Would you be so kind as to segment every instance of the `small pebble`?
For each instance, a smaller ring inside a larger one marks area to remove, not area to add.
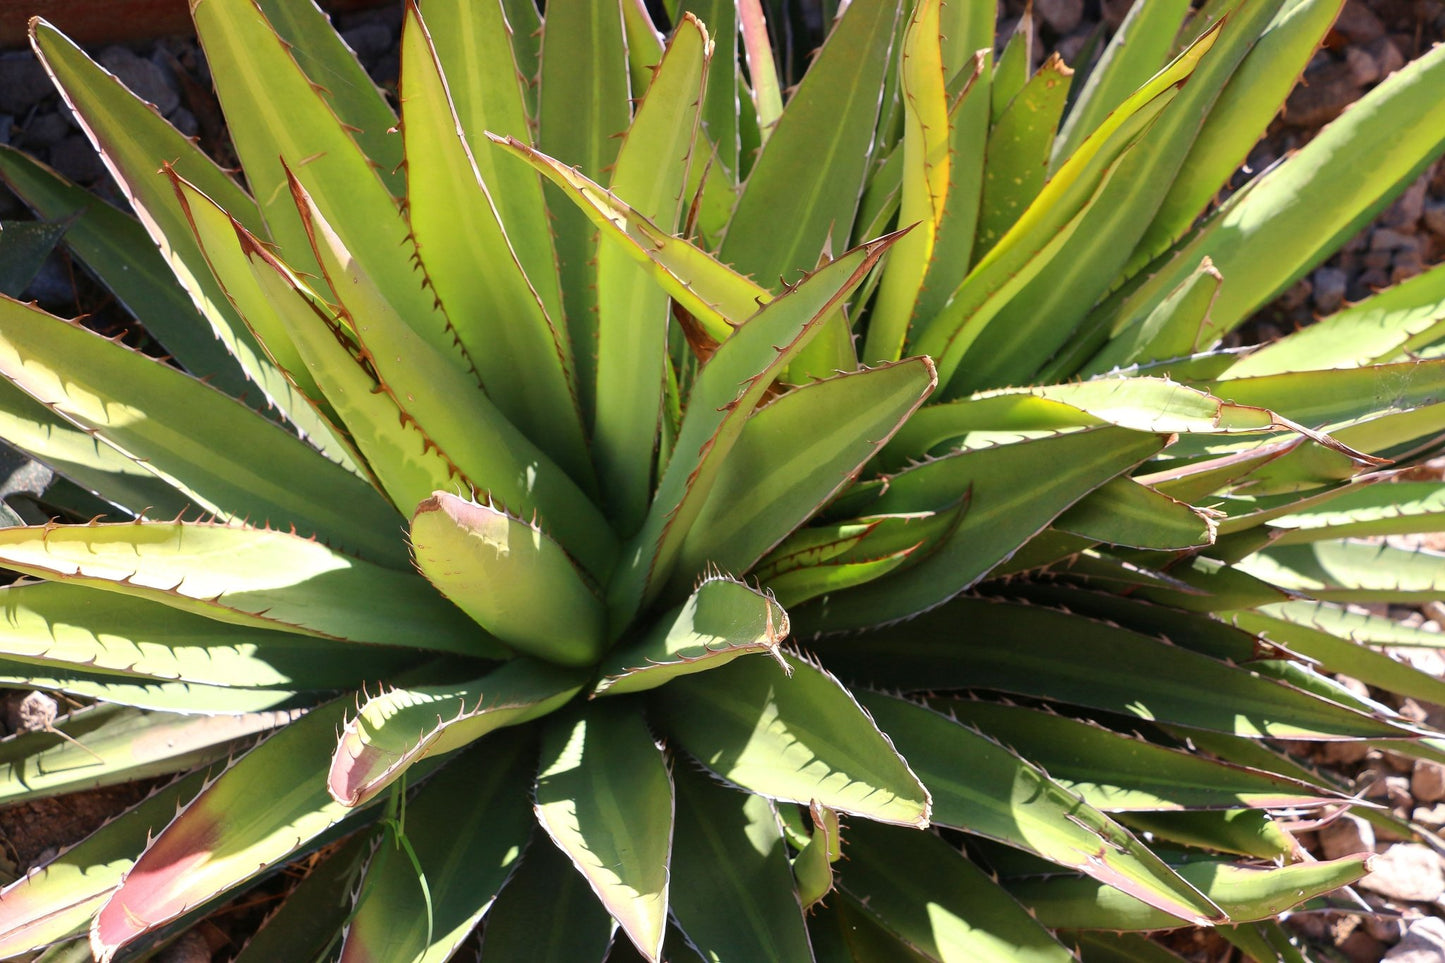
[[[1334,267],[1320,267],[1311,276],[1313,291],[1312,298],[1315,309],[1322,314],[1330,314],[1341,308],[1344,301],[1348,280],[1344,271]]]
[[[125,47],[113,46],[100,51],[96,61],[111,72],[137,96],[154,105],[162,115],[168,114],[179,105],[180,97],[169,75],[152,61],[143,59]]]
[[[1382,957],[1386,963],[1439,963],[1445,959],[1445,921],[1437,917],[1425,916],[1410,921],[1400,942]]]

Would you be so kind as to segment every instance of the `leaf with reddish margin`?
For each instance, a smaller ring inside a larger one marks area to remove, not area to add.
[[[323,780],[313,777],[327,766],[347,704],[337,700],[310,712],[243,756],[205,788],[156,838],[126,873],[120,885],[97,914],[91,926],[91,947],[98,961],[109,963],[123,948],[184,915],[190,909],[252,880],[355,811],[332,800]]]

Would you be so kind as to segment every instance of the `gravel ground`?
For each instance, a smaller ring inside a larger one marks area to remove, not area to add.
[[[1306,850],[1322,859],[1371,849],[1379,854],[1376,871],[1355,889],[1376,912],[1295,915],[1291,924],[1350,963],[1434,963],[1445,960],[1445,845],[1432,846],[1393,838],[1352,815],[1343,815],[1299,834]],[[1348,0],[1339,21],[1286,106],[1230,187],[1235,187],[1309,140],[1319,129],[1377,82],[1445,37],[1445,3],[1437,0]],[[1373,224],[1257,316],[1235,339],[1241,343],[1268,340],[1445,260],[1445,164],[1437,163]],[[26,150],[111,200],[117,197],[89,143],[69,117],[30,51],[0,51],[0,141]],[[166,38],[147,45],[103,47],[92,54],[222,162],[231,157],[205,64],[192,38]],[[1445,766],[1363,746],[1301,748],[1320,766],[1350,778],[1362,795],[1426,826],[1445,833]],[[16,870],[41,860],[134,796],[134,790],[78,796],[0,811],[0,828]],[[1123,18],[1130,0],[1033,0],[1038,57],[1055,48],[1072,61],[1101,25],[1112,30]],[[379,85],[394,90],[399,63],[396,49],[401,17],[399,7],[337,17],[337,25]],[[59,314],[93,313],[102,328],[108,323],[104,294],[61,253],[49,259],[25,295]],[[1191,959],[1219,963],[1240,957],[1226,942],[1205,931],[1185,931],[1171,939],[1171,947]],[[225,932],[212,926],[189,944],[187,960],[226,959],[234,951]],[[1430,648],[1394,652],[1425,671],[1445,678],[1445,656]],[[1445,708],[1406,701],[1395,706],[1410,718],[1445,727]],[[1419,611],[1394,611],[1435,632],[1445,623],[1445,605],[1435,603]],[[12,730],[25,726],[24,693],[0,702],[1,723]],[[0,189],[0,220],[26,218],[19,202]],[[1023,0],[1003,4],[1006,31],[1023,12]],[[21,465],[19,483],[43,486],[44,479],[26,479]],[[1345,680],[1362,695],[1373,695],[1361,683]],[[15,466],[0,458],[0,477]]]

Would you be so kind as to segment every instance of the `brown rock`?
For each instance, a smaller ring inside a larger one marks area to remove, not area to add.
[[[1363,0],[1348,0],[1334,24],[1334,30],[1353,43],[1364,44],[1387,35],[1385,25]]]
[[[1360,853],[1374,852],[1376,840],[1373,826],[1361,818],[1349,813],[1321,827],[1318,832],[1321,852],[1326,859],[1335,859]]]
[[[1356,929],[1338,945],[1340,950],[1352,963],[1378,963],[1386,948],[1384,944],[1370,935],[1362,929]]]
[[[1445,894],[1445,876],[1439,855],[1427,846],[1411,843],[1398,843],[1387,848],[1374,862],[1372,871],[1357,884],[1362,888],[1396,901],[1431,902]]]
[[[1445,799],[1445,765],[1424,759],[1416,760],[1411,780],[1411,792],[1417,801],[1433,803]]]

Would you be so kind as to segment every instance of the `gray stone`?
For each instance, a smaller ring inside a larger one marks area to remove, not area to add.
[[[1033,8],[1035,15],[1059,35],[1068,34],[1078,27],[1083,17],[1084,9],[1083,0],[1035,0]]]
[[[1328,860],[1356,854],[1373,852],[1376,844],[1376,838],[1373,826],[1361,818],[1347,813],[1321,827],[1318,831],[1321,852]]]
[[[8,51],[0,54],[0,113],[22,116],[33,106],[55,92],[42,66],[29,49],[21,51]]]
[[[349,47],[364,61],[378,56],[386,52],[392,44],[392,33],[384,24],[372,22],[359,25],[346,30],[340,34]]]
[[[199,132],[199,124],[193,113],[184,107],[179,107],[169,115],[168,119],[173,126],[183,134],[189,137],[195,137]]]
[[[137,96],[153,104],[161,114],[165,115],[176,109],[180,102],[180,96],[167,72],[151,61],[140,58],[126,47],[111,46],[101,51],[96,60],[125,84]]]
[[[1370,244],[1371,251],[1396,251],[1418,248],[1419,242],[1413,235],[1394,229],[1386,227],[1375,229],[1371,237]]]
[[[73,134],[51,148],[50,155],[51,166],[75,182],[87,185],[105,177],[107,172],[102,161],[87,137],[81,134]]]
[[[61,141],[70,133],[70,127],[66,120],[58,113],[47,111],[42,113],[38,113],[22,126],[17,141],[20,146],[27,149],[49,147]]]
[[[41,731],[50,729],[58,713],[58,705],[54,698],[39,691],[31,691],[21,702],[18,708],[19,725],[17,731]]]
[[[1432,916],[1426,916],[1410,921],[1400,942],[1388,951],[1382,959],[1388,963],[1439,963],[1445,959],[1445,920]]]
[[[210,963],[213,955],[207,939],[198,932],[192,930],[163,950],[156,958],[158,963]]]
[[[1375,859],[1370,873],[1359,882],[1360,887],[1392,900],[1416,902],[1432,902],[1445,893],[1445,875],[1442,871],[1439,855],[1427,846],[1413,843],[1399,843],[1389,847]]]
[[[1311,278],[1313,287],[1313,303],[1316,310],[1323,314],[1328,314],[1337,310],[1343,305],[1348,281],[1345,271],[1332,267],[1321,267],[1314,272]]]

